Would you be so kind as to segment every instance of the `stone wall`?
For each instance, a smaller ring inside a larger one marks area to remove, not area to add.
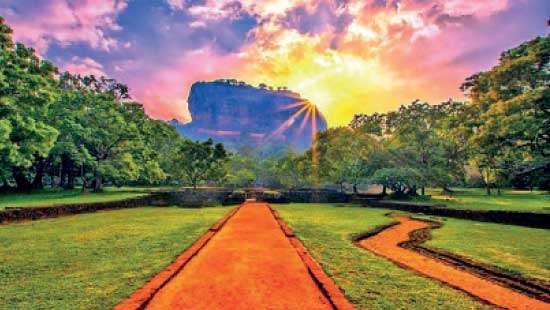
[[[74,214],[94,212],[100,210],[126,208],[130,208],[149,205],[151,197],[146,195],[145,197],[141,197],[124,200],[107,202],[91,203],[77,204],[57,205],[42,207],[14,208],[7,208],[0,212],[0,223],[6,223],[24,220],[33,220],[60,216]]]
[[[288,203],[292,202],[297,203],[345,203],[351,201],[351,195],[333,190],[331,190],[301,189],[303,190],[297,190],[279,191],[280,195],[275,195],[269,192],[260,192],[256,194],[256,200],[271,203]]]
[[[362,205],[370,207],[393,209],[415,213],[419,213],[444,217],[449,217],[472,220],[486,222],[491,222],[505,224],[510,224],[538,228],[550,229],[550,213],[521,212],[517,211],[491,210],[452,209],[448,208],[444,205],[433,205],[383,200],[372,200]]]
[[[123,200],[94,203],[70,204],[64,204],[42,207],[7,208],[4,210],[0,210],[0,223],[6,223],[27,220],[32,220],[55,217],[66,215],[93,212],[102,210],[139,207],[144,206],[176,206],[192,208],[221,205],[239,204],[245,201],[244,197],[236,196],[232,195],[232,191],[221,189],[200,189],[196,191],[186,189],[186,190],[171,192],[155,192],[145,196]]]

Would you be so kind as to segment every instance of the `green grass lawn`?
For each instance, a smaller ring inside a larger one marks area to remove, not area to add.
[[[432,202],[443,203],[452,208],[474,209],[481,210],[497,210],[520,211],[529,211],[550,213],[550,194],[539,191],[528,192],[530,191],[503,190],[502,195],[497,196],[495,191],[493,196],[487,196],[484,189],[458,188],[452,198],[441,194],[441,189],[428,189],[427,194],[432,195]]]
[[[89,192],[82,192],[81,189],[63,190],[43,190],[26,193],[16,193],[0,194],[0,209],[7,207],[28,207],[49,206],[57,204],[91,203],[100,202],[122,200],[141,196],[146,194],[151,191],[158,190],[158,188],[138,187],[123,187],[119,188],[113,187],[107,187],[104,191],[99,193]]]
[[[11,309],[109,309],[144,284],[147,280],[172,262],[174,258],[191,244],[231,208],[224,207],[193,209],[143,207],[78,215],[52,219],[0,226],[0,308]]]
[[[377,226],[390,223],[391,219],[384,216],[388,210],[326,204],[291,204],[287,205],[275,205],[276,208],[327,273],[331,276],[353,304],[362,309],[477,309],[489,307],[475,300],[464,293],[399,267],[384,258],[375,255],[367,250],[359,248],[352,244],[351,239],[354,234],[371,230]]]
[[[496,266],[517,274],[550,282],[550,230],[530,228],[511,225],[505,225],[448,218],[443,221],[443,227],[432,231],[433,239],[424,244],[430,247],[440,249],[471,258],[477,261]]]

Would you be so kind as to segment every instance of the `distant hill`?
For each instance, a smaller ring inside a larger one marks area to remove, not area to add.
[[[234,80],[218,80],[211,82],[197,82],[192,85],[188,100],[189,109],[192,119],[190,123],[184,124],[174,121],[170,122],[184,135],[195,140],[203,140],[210,137],[218,142],[222,142],[230,148],[234,148],[240,145],[246,145],[261,146],[271,144],[291,145],[298,150],[303,150],[311,146],[314,118],[317,131],[324,130],[327,126],[325,118],[314,105],[298,94],[283,88],[275,90],[263,85],[256,87]]]

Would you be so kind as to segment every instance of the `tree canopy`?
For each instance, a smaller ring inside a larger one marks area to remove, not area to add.
[[[224,169],[214,169],[218,160],[226,155],[222,145],[213,145],[212,141],[201,143],[188,141],[181,137],[175,128],[163,121],[155,120],[146,115],[141,105],[130,98],[128,86],[108,77],[82,76],[68,72],[58,73],[58,69],[49,62],[38,58],[33,49],[12,41],[10,28],[0,17],[0,184],[4,190],[15,189],[23,191],[42,188],[45,182],[52,187],[72,188],[78,183],[84,188],[92,188],[97,191],[101,190],[105,182],[116,185],[129,184],[153,184],[173,182],[195,186],[206,178],[220,179],[224,177]],[[201,171],[199,176],[185,177],[182,171]],[[189,160],[193,157],[200,156],[199,160]]]

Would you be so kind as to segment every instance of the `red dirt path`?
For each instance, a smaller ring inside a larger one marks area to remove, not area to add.
[[[470,294],[497,306],[510,309],[550,309],[550,304],[534,299],[471,274],[457,269],[443,263],[435,259],[424,256],[416,252],[399,247],[399,243],[410,240],[409,233],[415,230],[421,229],[429,227],[428,223],[421,221],[413,220],[407,217],[395,217],[401,223],[391,227],[383,231],[378,234],[359,242],[361,246],[379,255],[386,257],[400,265],[432,278],[439,280],[451,286],[462,290]]]
[[[331,309],[331,304],[321,292],[308,273],[306,267],[296,251],[285,236],[271,212],[267,204],[255,203],[247,203],[237,212],[199,253],[165,286],[155,295],[148,305],[147,309],[294,309]]]

